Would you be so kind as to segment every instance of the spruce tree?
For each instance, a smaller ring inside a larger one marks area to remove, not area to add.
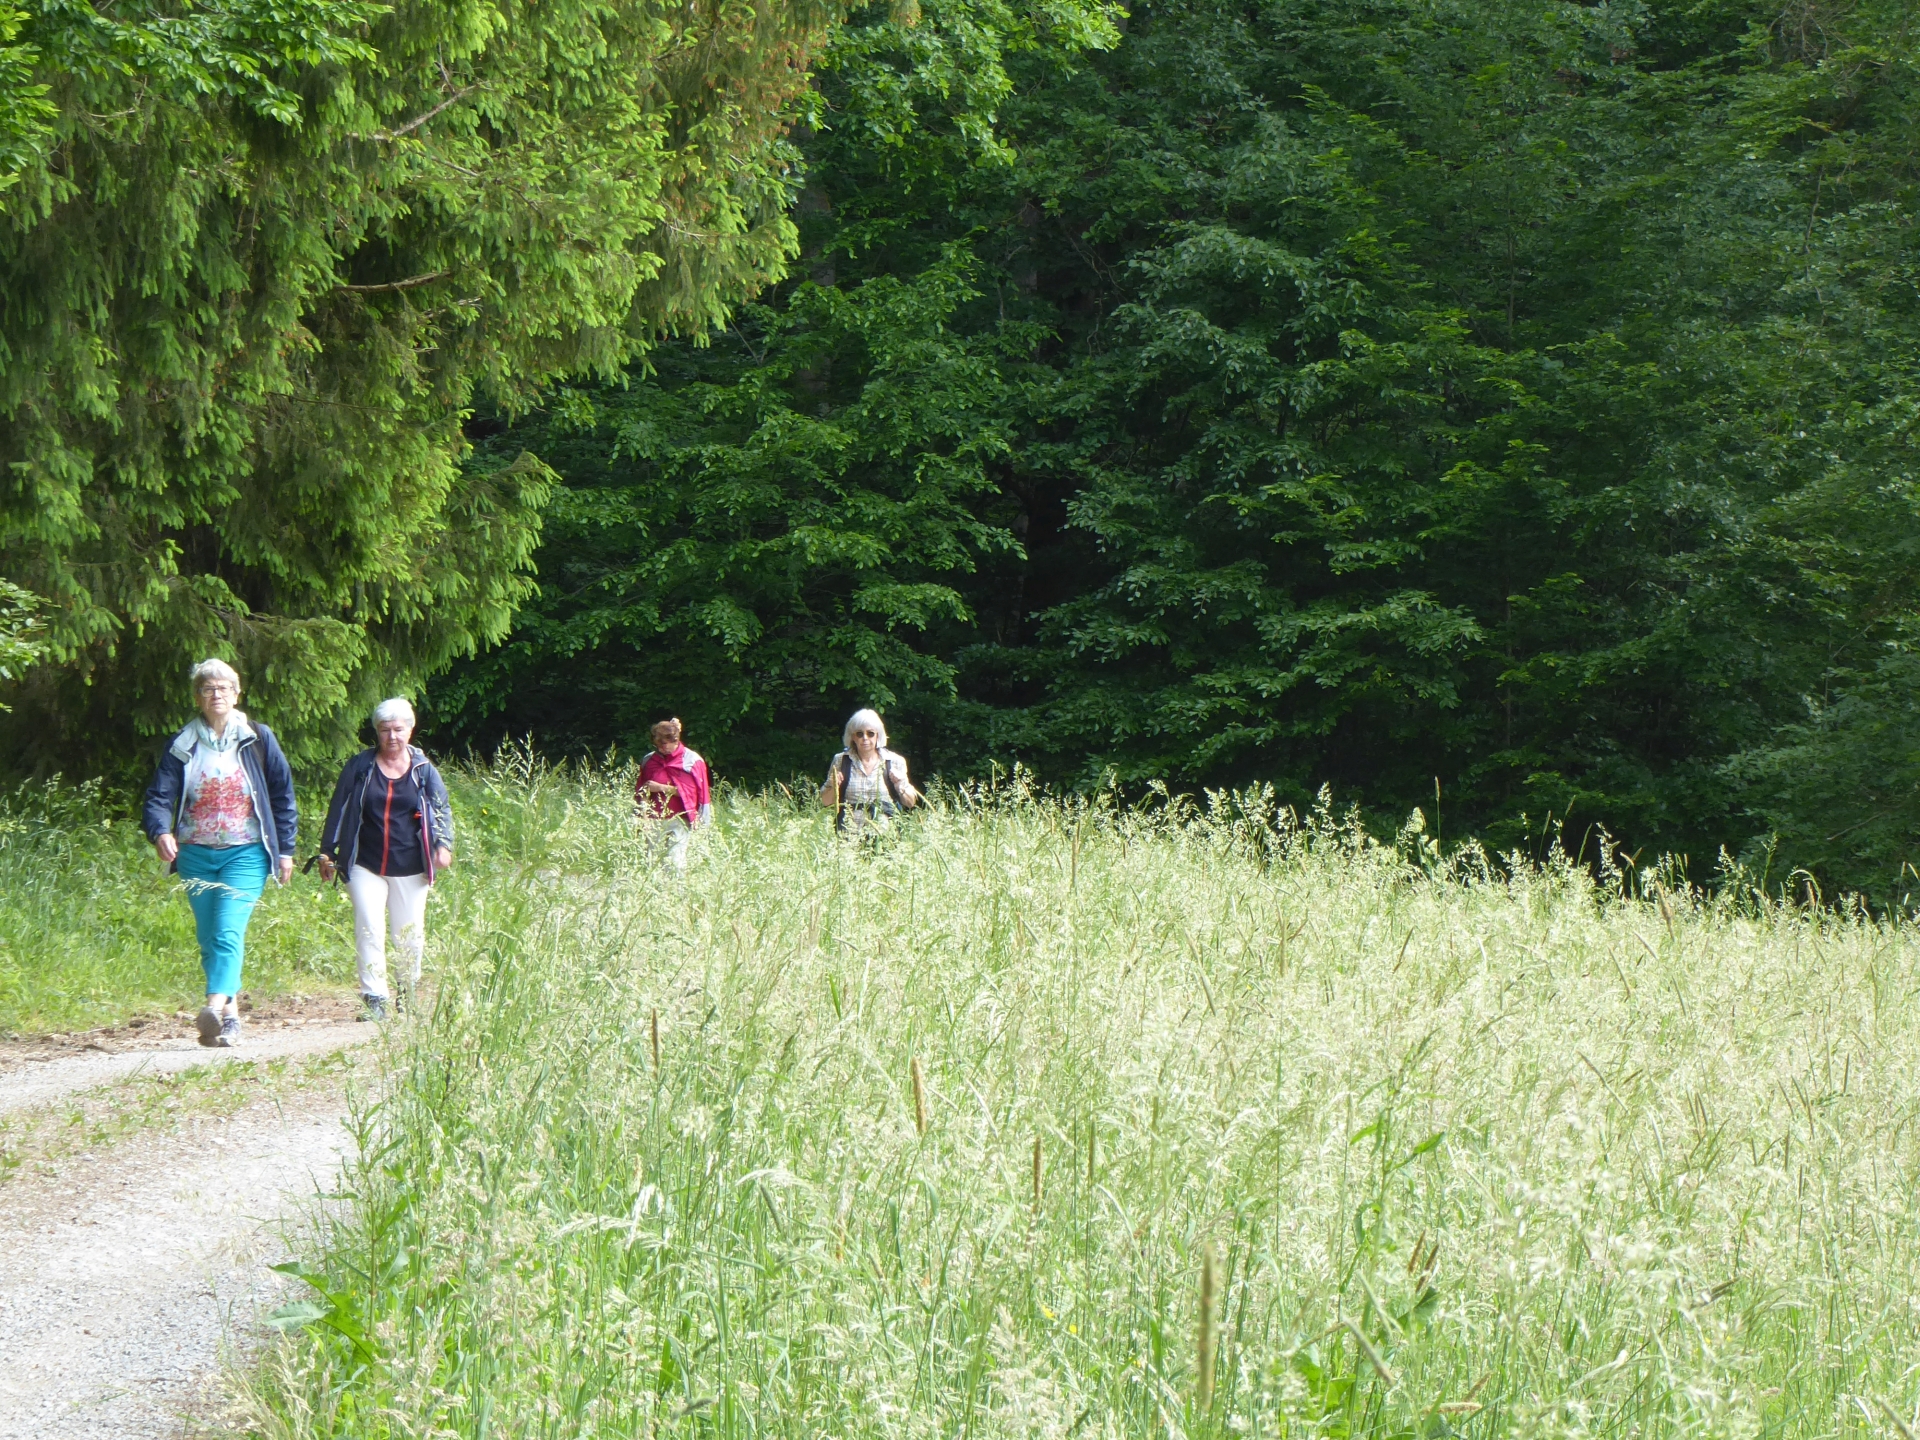
[[[105,760],[178,720],[187,665],[207,653],[229,656],[248,680],[249,703],[311,755],[336,747],[359,707],[501,634],[526,588],[549,472],[530,455],[466,465],[474,407],[515,414],[557,375],[615,374],[661,336],[700,334],[779,272],[793,248],[786,127],[806,86],[810,56],[837,17],[833,0],[434,3],[351,0],[130,0],[97,8],[54,0],[29,10],[10,43],[0,23],[0,178],[0,491],[0,571],[45,601],[45,663],[8,689],[18,758]]]

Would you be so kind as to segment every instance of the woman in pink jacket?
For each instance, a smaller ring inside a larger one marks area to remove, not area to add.
[[[705,760],[683,743],[681,722],[675,717],[658,722],[650,729],[654,749],[642,764],[634,796],[643,816],[664,838],[668,864],[677,872],[684,872],[688,862],[688,851],[693,829],[711,819],[712,812],[709,771]]]

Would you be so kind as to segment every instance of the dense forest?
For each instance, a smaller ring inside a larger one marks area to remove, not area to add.
[[[231,94],[146,85],[141,51],[51,9],[26,11],[0,78],[13,95],[0,325],[0,566],[41,657],[6,689],[21,763],[102,769],[141,753],[179,707],[169,686],[193,651],[227,646],[310,756],[338,749],[368,696],[423,686],[436,745],[456,750],[528,733],[552,753],[640,748],[649,721],[676,712],[721,774],[749,783],[820,770],[853,703],[879,704],[919,770],[960,777],[1017,761],[1060,787],[1273,785],[1294,804],[1326,787],[1391,826],[1417,804],[1445,837],[1576,848],[1603,827],[1634,853],[1682,852],[1704,880],[1723,849],[1764,873],[1900,896],[1920,839],[1920,436],[1920,25],[1906,0],[1305,0],[832,6],[524,8],[361,7],[331,2],[279,34],[273,67],[207,65]],[[106,57],[36,91],[29,81],[85,41]],[[221,168],[237,145],[257,158],[245,185]]]
[[[1919,816],[1920,728],[1913,723],[1917,280],[1913,206],[1920,124],[1912,13],[1901,6],[1196,1],[1135,7],[1106,53],[1021,48],[988,150],[925,101],[913,130],[870,122],[898,98],[829,69],[799,208],[804,260],[712,343],[665,346],[619,387],[569,390],[532,421],[486,435],[480,453],[539,452],[563,476],[539,556],[540,592],[508,642],[434,686],[449,732],[479,742],[528,730],[559,746],[636,745],[655,711],[679,712],[731,774],[763,777],[811,766],[855,699],[885,703],[922,765],[958,774],[1018,758],[1055,783],[1274,784],[1298,802],[1323,785],[1390,816],[1422,804],[1444,826],[1515,844],[1553,820],[1712,860],[1783,835],[1792,858],[1861,885],[1894,879]]]

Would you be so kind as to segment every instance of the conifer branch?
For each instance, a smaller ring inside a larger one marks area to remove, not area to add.
[[[388,142],[402,138],[424,125],[479,87],[475,84],[462,87],[433,108],[409,122],[393,130],[378,130],[354,138]]]
[[[449,276],[450,271],[443,269],[397,281],[374,284],[342,284],[334,287],[336,292],[357,293],[369,293],[403,291],[418,287]]]

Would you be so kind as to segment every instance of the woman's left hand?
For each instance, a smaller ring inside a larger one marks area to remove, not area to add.
[[[284,855],[278,858],[278,877],[281,884],[286,884],[290,882],[294,867],[294,857],[290,855]]]
[[[901,800],[908,809],[916,808],[922,797],[906,776],[904,764],[901,764],[893,776],[893,781]]]
[[[447,869],[453,862],[453,854],[451,850],[445,847],[437,847],[434,853],[434,861],[437,869]]]

